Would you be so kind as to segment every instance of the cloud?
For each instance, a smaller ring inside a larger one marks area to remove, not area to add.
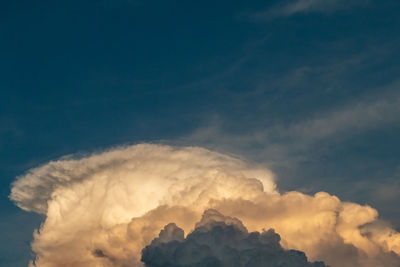
[[[326,140],[333,141],[344,140],[348,138],[370,130],[391,126],[400,120],[397,115],[400,111],[400,94],[392,90],[400,86],[398,81],[381,90],[378,94],[370,94],[358,99],[314,114],[300,120],[269,125],[265,127],[252,127],[249,132],[245,128],[240,134],[223,129],[223,119],[215,120],[210,123],[199,128],[187,136],[181,138],[187,143],[193,143],[236,153],[248,152],[272,163],[281,164],[286,161],[293,165],[305,158],[313,151],[313,146],[319,145]],[[318,150],[322,150],[324,146],[318,146]]]
[[[370,207],[341,201],[336,197],[323,192],[311,196],[297,192],[279,193],[276,189],[273,173],[264,166],[251,164],[243,160],[197,147],[177,147],[162,145],[142,144],[117,148],[79,158],[68,157],[53,161],[32,170],[17,179],[13,185],[10,197],[17,205],[25,210],[44,214],[46,218],[38,231],[34,233],[32,249],[36,256],[32,266],[86,266],[141,266],[141,251],[158,235],[165,225],[174,222],[185,232],[190,232],[205,210],[214,209],[230,217],[225,223],[233,224],[244,232],[244,227],[238,220],[242,221],[251,232],[272,228],[280,234],[282,248],[304,251],[311,261],[322,261],[333,267],[382,267],[399,266],[400,234],[386,224],[381,224],[376,210]],[[182,241],[182,233],[170,225],[159,238],[163,240],[172,240]],[[204,218],[197,227],[209,225]],[[218,215],[206,217],[217,221]]]
[[[91,266],[89,262],[93,256],[88,244],[93,242],[92,237],[117,225],[130,222],[132,218],[138,218],[161,205],[175,206],[183,203],[187,206],[205,207],[210,199],[227,198],[239,196],[245,199],[252,198],[263,191],[271,193],[276,192],[272,174],[267,168],[251,165],[241,160],[197,147],[178,148],[165,146],[143,144],[129,147],[120,148],[78,159],[67,157],[31,170],[13,184],[10,197],[18,206],[25,210],[45,214],[46,220],[40,230],[35,236],[33,250],[38,253],[37,265],[59,262],[59,258],[67,259],[77,266]],[[152,236],[147,239],[145,235],[140,235],[144,242],[151,241]],[[170,219],[166,222],[162,221],[160,227],[164,226]],[[63,251],[63,253],[55,253],[55,251]],[[157,233],[160,228],[153,230]],[[140,252],[141,247],[135,249]],[[154,219],[151,223],[155,225]]]
[[[314,193],[321,189],[337,194],[344,199],[376,205],[384,217],[391,218],[398,228],[400,224],[394,202],[400,203],[400,198],[391,193],[392,201],[387,203],[377,202],[376,191],[379,187],[369,183],[362,188],[363,192],[352,193],[360,181],[380,181],[385,177],[392,176],[398,161],[394,151],[390,149],[390,143],[395,144],[400,120],[400,105],[399,82],[392,74],[396,72],[392,67],[385,71],[381,68],[396,52],[396,42],[370,42],[369,37],[365,35],[332,42],[330,41],[319,43],[316,49],[324,56],[311,59],[294,56],[289,71],[282,72],[262,70],[248,75],[246,82],[238,86],[229,84],[221,86],[217,81],[207,86],[221,87],[229,99],[224,102],[234,103],[233,109],[227,109],[223,103],[220,109],[210,109],[198,126],[189,133],[183,133],[178,145],[196,145],[223,152],[239,154],[253,161],[266,163],[280,177],[278,184],[282,190],[297,190]],[[251,58],[249,62],[260,64],[262,60],[268,63],[264,50],[254,47],[252,56],[257,55],[258,59]],[[368,46],[363,48],[355,47],[361,37]],[[237,85],[237,80],[234,75],[224,82],[234,81]],[[229,88],[246,88],[245,91],[230,90]],[[300,66],[292,66],[297,59]],[[275,41],[267,39],[266,45]],[[247,72],[243,66],[238,71]]]
[[[104,192],[118,197],[121,191],[130,194],[148,192],[146,196],[142,195],[142,199],[135,199],[135,207],[131,206],[130,198],[122,201],[130,205],[123,211],[138,210],[137,214],[142,214],[150,208],[156,207],[160,200],[170,194],[169,190],[175,186],[175,190],[183,190],[180,184],[185,184],[183,180],[189,181],[194,184],[199,183],[198,187],[191,187],[192,194],[203,189],[199,182],[203,182],[209,178],[210,185],[226,177],[242,178],[246,175],[258,178],[261,182],[250,181],[248,185],[263,186],[266,191],[271,192],[275,190],[275,186],[272,173],[266,168],[261,166],[256,168],[238,159],[197,147],[187,147],[182,149],[166,146],[150,145],[145,144],[135,146],[119,148],[79,159],[68,156],[33,169],[23,176],[19,177],[14,183],[11,192],[11,199],[17,203],[22,209],[44,214],[48,213],[48,206],[50,201],[69,193],[74,195],[88,193],[82,185],[91,186],[91,190],[108,186],[113,190]],[[234,193],[227,190],[218,191],[224,196]],[[129,183],[132,187],[125,187]],[[157,197],[152,193],[157,192]],[[223,172],[229,169],[229,173]],[[217,176],[221,179],[213,179]],[[72,188],[77,190],[70,192]],[[191,196],[187,196],[188,201]]]
[[[364,5],[369,1],[362,1],[354,0],[356,1],[336,0],[293,0],[289,1],[286,1],[275,6],[268,10],[264,12],[253,14],[253,18],[258,19],[272,18],[281,16],[285,17],[300,13],[309,13],[313,12],[324,13],[329,13],[337,11],[337,10],[346,9],[356,5]]]
[[[184,231],[173,223],[166,225],[164,229],[160,232],[159,237],[153,240],[150,245],[144,248],[142,252],[142,260],[147,267],[176,266],[194,267],[195,266],[228,266],[233,267],[238,266],[275,266],[298,267],[322,267],[327,266],[321,262],[313,263],[308,262],[304,253],[296,250],[284,250],[280,244],[280,236],[271,229],[267,231],[247,233],[248,231],[238,219],[224,216],[215,210],[206,210],[204,213],[200,222],[196,224],[196,228],[184,239]]]

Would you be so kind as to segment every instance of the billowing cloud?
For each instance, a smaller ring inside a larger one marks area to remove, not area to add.
[[[321,262],[309,263],[304,253],[296,250],[284,250],[280,244],[280,236],[271,229],[262,233],[256,232],[247,233],[248,231],[238,219],[224,216],[217,211],[213,210],[206,210],[202,217],[201,221],[197,223],[194,231],[184,238],[184,231],[173,223],[166,225],[164,229],[160,232],[159,237],[153,240],[150,245],[143,249],[142,254],[142,259],[146,267],[166,267],[168,266],[183,267],[207,266],[212,267],[269,266],[302,267],[325,267],[326,265]]]
[[[272,228],[280,234],[282,248],[304,251],[311,261],[322,261],[333,267],[381,267],[400,266],[400,234],[387,225],[379,221],[377,211],[371,207],[340,201],[337,197],[321,192],[313,196],[295,192],[281,194],[276,190],[273,175],[267,168],[250,164],[240,159],[196,147],[174,147],[162,145],[141,144],[133,146],[118,148],[80,158],[69,157],[54,161],[32,170],[17,179],[13,185],[10,198],[22,209],[45,214],[46,218],[41,227],[34,235],[32,250],[37,256],[32,265],[46,266],[142,266],[141,253],[168,223],[174,222],[186,233],[192,232],[194,223],[199,221],[204,211],[211,208],[227,216],[241,220],[251,232]],[[182,240],[182,232],[172,227],[165,229],[167,236],[172,234],[178,242]]]

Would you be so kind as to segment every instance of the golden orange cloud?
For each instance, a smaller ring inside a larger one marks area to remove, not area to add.
[[[38,257],[30,265],[43,267],[60,266],[142,266],[141,250],[153,240],[168,223],[174,222],[187,233],[191,231],[203,212],[210,208],[217,210],[225,215],[240,219],[250,231],[274,228],[281,236],[282,247],[305,251],[312,261],[323,261],[333,267],[361,267],[400,266],[400,234],[379,220],[377,211],[370,207],[342,201],[327,193],[321,192],[312,196],[296,192],[281,194],[277,191],[272,172],[268,168],[251,164],[236,158],[196,147],[176,147],[161,145],[143,144],[119,148],[81,158],[64,158],[31,170],[13,184],[11,199],[22,209],[45,214],[46,218],[38,232],[35,232],[32,249]]]

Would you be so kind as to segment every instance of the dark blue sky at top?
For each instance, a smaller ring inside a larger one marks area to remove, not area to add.
[[[219,151],[241,155],[251,160],[267,164],[277,175],[277,183],[281,190],[299,190],[310,193],[322,190],[338,195],[342,199],[372,205],[380,211],[381,216],[399,227],[400,219],[396,208],[400,202],[400,195],[395,192],[400,186],[400,117],[398,108],[400,61],[400,2],[396,0],[380,1],[356,1],[350,6],[339,0],[330,0],[331,6],[308,9],[290,14],[274,12],[295,1],[138,1],[132,0],[42,1],[0,0],[0,221],[1,227],[0,266],[25,266],[30,255],[29,246],[33,231],[40,223],[40,216],[21,211],[8,200],[10,185],[15,178],[29,169],[66,154],[91,152],[112,146],[142,142],[159,142],[205,146]],[[331,134],[323,135],[317,126],[312,133],[307,123],[324,120],[333,129]],[[376,107],[366,119],[359,110],[371,106]],[[395,101],[382,108],[377,103]],[[334,115],[344,113],[340,123]],[[353,114],[354,120],[346,121]]]

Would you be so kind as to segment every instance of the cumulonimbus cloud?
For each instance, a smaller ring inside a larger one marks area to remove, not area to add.
[[[377,211],[371,207],[340,201],[337,197],[321,192],[313,196],[295,192],[280,194],[276,189],[273,175],[267,168],[250,164],[240,159],[196,147],[174,147],[163,145],[140,144],[133,146],[118,148],[80,158],[64,158],[31,170],[14,182],[10,197],[22,209],[45,214],[46,218],[38,231],[34,233],[32,248],[37,258],[30,264],[41,267],[56,266],[142,266],[141,253],[168,223],[174,222],[188,234],[206,209],[215,209],[227,216],[239,218],[251,232],[272,228],[281,235],[281,247],[304,251],[311,261],[322,261],[333,267],[377,267],[400,266],[400,234],[379,220]]]

